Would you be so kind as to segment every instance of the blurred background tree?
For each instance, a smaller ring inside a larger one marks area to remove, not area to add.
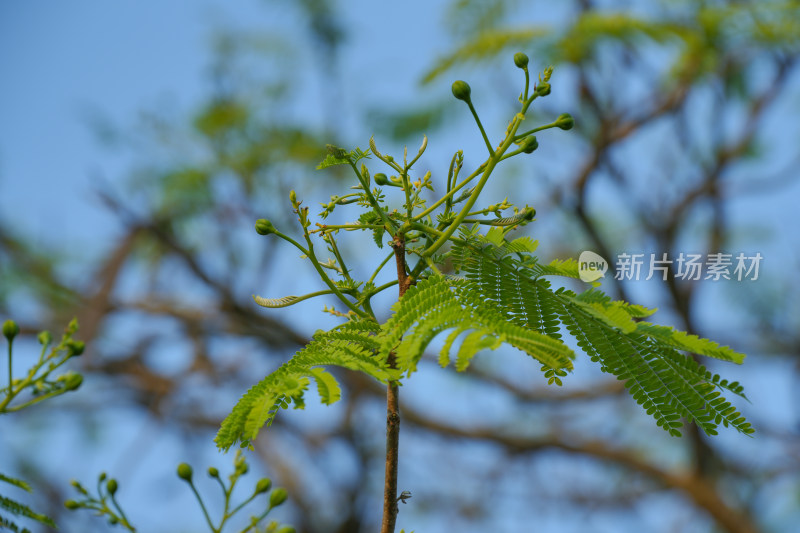
[[[540,221],[527,226],[545,259],[573,257],[590,248],[613,263],[618,254],[742,253],[763,255],[758,281],[682,281],[675,278],[618,282],[608,273],[603,288],[636,303],[661,307],[655,319],[723,342],[749,354],[744,367],[724,369],[744,384],[753,404],[740,406],[758,430],[753,440],[730,432],[711,439],[691,430],[683,439],[670,438],[636,407],[621,385],[580,362],[561,390],[548,387],[533,364],[496,351],[479,358],[465,376],[431,367],[404,386],[399,489],[413,491],[397,522],[408,531],[792,531],[800,519],[800,450],[798,288],[791,280],[800,258],[794,224],[800,157],[799,83],[800,3],[787,1],[534,2],[458,0],[401,16],[390,8],[351,7],[329,0],[264,3],[267,11],[281,14],[294,25],[252,32],[219,30],[214,40],[209,96],[188,118],[164,109],[143,114],[136,126],[97,123],[98,134],[135,154],[127,176],[99,176],[94,189],[115,222],[113,239],[87,253],[37,243],[17,221],[0,216],[0,317],[16,317],[26,333],[57,327],[77,315],[88,350],[81,360],[85,388],[57,407],[28,415],[0,433],[0,468],[24,473],[48,501],[36,503],[68,531],[86,528],[85,517],[62,513],[72,471],[53,464],[67,456],[76,472],[110,469],[126,483],[129,517],[145,531],[202,531],[193,503],[173,496],[173,466],[182,460],[224,466],[211,441],[221,419],[241,393],[303,345],[316,328],[335,320],[309,301],[279,315],[253,305],[251,293],[272,297],[314,290],[300,261],[273,240],[257,238],[252,223],[263,216],[290,228],[289,188],[312,206],[336,192],[331,172],[314,173],[328,143],[363,148],[372,133],[382,146],[418,145],[424,132],[432,141],[422,162],[441,183],[453,150],[464,148],[467,166],[482,140],[448,90],[453,79],[467,79],[490,134],[501,130],[517,98],[513,52],[528,52],[533,72],[553,63],[553,95],[535,105],[534,120],[569,111],[577,121],[569,135],[543,139],[535,156],[509,166],[493,185],[493,194],[537,207]],[[252,460],[290,492],[290,514],[279,518],[305,532],[363,532],[376,530],[381,508],[384,412],[382,389],[346,373],[344,402],[330,408],[309,406],[310,414],[281,416],[256,442]],[[403,52],[413,56],[414,73],[394,67]],[[17,317],[20,302],[32,312]],[[419,28],[404,25],[422,17]]]

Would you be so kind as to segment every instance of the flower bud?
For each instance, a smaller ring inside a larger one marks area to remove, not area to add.
[[[70,485],[83,495],[88,495],[88,491],[76,480],[75,481],[74,479],[70,481]]]
[[[208,475],[213,478],[218,478],[219,476],[219,472],[217,468],[213,467],[209,467],[208,470]]]
[[[271,508],[277,507],[286,501],[288,497],[288,493],[286,489],[282,488],[276,488],[271,492],[269,503]]]
[[[180,463],[177,468],[177,475],[182,479],[188,482],[191,482],[193,471],[192,467],[186,463]]]
[[[378,173],[373,176],[374,181],[377,185],[384,186],[391,185],[391,183],[387,177],[384,173]]]
[[[64,502],[65,507],[70,510],[75,510],[80,508],[80,504],[77,501],[73,500],[68,500]]]
[[[112,496],[117,492],[118,488],[118,483],[115,479],[111,478],[107,483],[106,487],[108,491]]]
[[[521,148],[524,153],[530,154],[538,148],[538,142],[535,136],[531,135],[524,140],[524,143]]]
[[[551,91],[551,87],[549,83],[545,82],[542,82],[542,83],[538,85],[536,89],[536,93],[540,96],[545,96],[549,95]]]
[[[44,346],[46,346],[50,344],[52,340],[52,338],[51,334],[47,331],[43,331],[39,333],[37,337],[40,344]]]
[[[461,80],[456,80],[452,85],[451,89],[453,94],[457,99],[462,100],[466,102],[470,101],[471,90],[470,86],[466,82]]]
[[[566,113],[559,115],[557,119],[558,127],[563,130],[567,130],[571,129],[574,125],[574,118],[569,114]]]
[[[81,341],[70,340],[67,344],[67,347],[70,357],[79,356],[84,352],[85,348],[85,343]]]
[[[64,386],[65,390],[70,391],[77,390],[81,385],[83,381],[83,375],[76,373],[69,373],[63,376]]]
[[[3,323],[2,330],[3,334],[7,339],[10,344],[13,341],[14,337],[19,334],[20,329],[16,322],[12,320],[7,320]]]
[[[266,219],[258,219],[255,224],[255,228],[257,233],[261,235],[269,235],[275,233],[276,229],[270,221]]]
[[[256,486],[255,493],[259,494],[267,492],[271,487],[272,483],[269,478],[263,478],[258,481]]]
[[[517,67],[521,69],[526,69],[528,64],[529,60],[528,56],[523,53],[519,52],[514,55],[514,62]]]

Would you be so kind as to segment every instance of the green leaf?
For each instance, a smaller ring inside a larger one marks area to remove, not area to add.
[[[319,367],[326,366],[336,366],[364,373],[382,382],[390,378],[390,370],[383,359],[376,355],[378,344],[375,335],[381,330],[375,322],[363,320],[348,322],[330,331],[319,331],[308,345],[297,353],[286,363],[252,387],[237,403],[223,422],[214,441],[220,449],[226,450],[238,442],[247,443],[255,439],[262,426],[270,424],[278,412],[292,404],[299,408],[304,406],[304,393],[312,378],[315,382],[322,402],[328,404],[338,401],[341,391],[334,377]]]
[[[450,349],[456,337],[462,332],[471,331],[460,347],[457,357],[457,370],[463,370],[468,366],[470,358],[482,349],[505,343],[522,351],[544,364],[554,367],[572,369],[573,351],[556,338],[546,335],[535,329],[507,319],[475,296],[474,288],[461,280],[448,279],[442,276],[431,276],[409,289],[401,300],[393,306],[393,316],[382,326],[380,354],[387,354],[394,350],[399,369],[409,375],[413,373],[426,348],[438,334],[456,328],[449,335],[439,358],[440,364],[447,365],[450,355],[443,350]]]
[[[1,473],[0,474],[0,481],[7,483],[22,489],[30,493],[32,490],[29,484],[23,480],[21,480],[7,476]]]
[[[316,168],[318,170],[324,169],[332,166],[344,164],[355,164],[362,159],[369,158],[369,150],[363,151],[358,147],[349,152],[341,148],[329,144],[327,147],[328,153],[326,157]]]
[[[740,364],[744,363],[745,354],[737,352],[726,346],[721,346],[716,342],[665,326],[658,325],[647,322],[639,322],[637,325],[637,330],[652,338],[678,349],[694,353]]]
[[[715,434],[718,425],[730,426],[747,435],[754,429],[719,392],[722,388],[743,396],[741,385],[723,380],[677,350],[683,350],[740,363],[744,355],[705,339],[667,327],[636,321],[653,313],[654,309],[613,300],[599,290],[591,289],[578,295],[565,289],[551,290],[549,282],[538,276],[544,273],[534,257],[524,253],[507,255],[508,243],[490,231],[485,237],[470,230],[463,232],[465,242],[457,243],[451,254],[455,267],[466,276],[461,282],[453,281],[458,290],[468,293],[476,305],[494,310],[505,321],[524,328],[537,330],[551,340],[559,338],[561,329],[566,329],[593,361],[600,363],[601,369],[624,381],[631,396],[671,435],[680,436],[681,418],[695,422],[707,435]],[[558,365],[541,358],[548,383],[559,383]],[[577,265],[564,262],[551,270],[577,269]],[[506,332],[505,342],[514,343]]]
[[[0,495],[0,510],[6,511],[16,516],[27,518],[48,526],[55,528],[56,526],[52,519],[43,514],[34,511],[26,505],[6,497]]]
[[[263,307],[270,308],[279,308],[286,307],[290,306],[298,301],[299,297],[294,295],[286,296],[281,298],[273,299],[264,298],[253,294],[253,298],[256,304]]]

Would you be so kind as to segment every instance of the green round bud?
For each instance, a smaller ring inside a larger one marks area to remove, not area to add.
[[[549,83],[545,82],[542,82],[541,84],[537,86],[536,91],[536,93],[540,96],[545,96],[549,95],[551,91],[551,87]]]
[[[276,488],[271,492],[269,502],[271,508],[276,507],[280,505],[286,501],[288,497],[288,493],[286,489],[282,488]]]
[[[99,481],[102,482],[107,478],[107,476],[106,472],[101,472],[99,476],[98,477]]]
[[[193,471],[192,467],[186,463],[180,463],[177,468],[177,475],[182,479],[188,482],[191,482]]]
[[[532,208],[526,207],[524,211],[524,219],[529,221],[534,219],[533,218],[535,217],[536,213],[536,209]]]
[[[209,467],[208,470],[208,475],[213,478],[215,478],[219,477],[219,472],[217,468],[213,467]]]
[[[560,115],[559,115],[557,119],[558,127],[563,130],[570,130],[574,125],[574,118],[569,114],[565,113]]]
[[[68,500],[64,502],[65,507],[70,510],[75,510],[80,508],[81,507],[79,503],[77,501],[73,500]]]
[[[531,135],[525,139],[524,143],[521,148],[524,153],[530,154],[538,148],[538,142],[535,136]]]
[[[42,331],[37,336],[39,343],[45,346],[49,345],[52,341],[52,337],[49,331]]]
[[[85,348],[85,343],[81,341],[70,340],[67,344],[67,347],[70,357],[79,356],[84,352]]]
[[[462,100],[466,102],[470,101],[471,90],[470,86],[466,82],[461,80],[456,80],[452,85],[452,93],[457,99]]]
[[[255,224],[255,228],[257,233],[261,235],[269,235],[275,233],[276,229],[270,221],[266,219],[258,219]]]
[[[2,330],[3,334],[7,339],[9,343],[20,333],[20,329],[16,322],[12,320],[7,320],[3,323]]]
[[[117,492],[118,488],[118,482],[114,479],[112,478],[107,482],[106,487],[109,493],[109,494],[113,495]]]
[[[374,181],[377,185],[384,186],[391,185],[391,183],[387,177],[384,173],[378,173],[373,176]]]
[[[65,390],[69,391],[73,391],[78,389],[81,385],[83,381],[83,375],[76,373],[68,373],[63,376],[64,386]]]
[[[116,516],[110,516],[108,520],[108,522],[110,525],[114,525],[118,524],[119,520]]]
[[[258,481],[255,490],[255,494],[259,494],[267,492],[271,487],[272,483],[269,478],[263,478]]]
[[[519,52],[514,55],[514,62],[517,67],[521,69],[526,69],[528,64],[529,60],[528,56],[523,53]]]

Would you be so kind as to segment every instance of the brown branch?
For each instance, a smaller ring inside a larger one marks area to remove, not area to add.
[[[383,519],[380,533],[394,533],[398,511],[397,480],[398,476],[399,452],[400,415],[399,402],[399,387],[397,381],[390,381],[387,388],[386,452]],[[405,247],[404,235],[398,235],[394,237],[393,247],[396,261],[399,291],[399,298],[403,297],[408,287],[413,280],[406,274]],[[396,368],[395,353],[391,352],[388,358],[388,363],[391,368]]]
[[[521,401],[534,403],[551,402],[594,401],[600,399],[619,395],[625,392],[624,382],[608,379],[583,388],[557,388],[552,386],[533,388],[520,386],[507,379],[482,368],[478,365],[471,365],[468,377],[474,377],[483,382],[497,386]],[[422,359],[438,366],[438,358],[430,354],[425,354]]]
[[[638,453],[632,450],[613,448],[601,441],[573,442],[569,439],[557,434],[536,438],[508,435],[501,429],[493,428],[480,428],[466,429],[431,420],[404,404],[403,408],[406,421],[439,434],[462,439],[480,440],[495,443],[515,453],[532,452],[553,448],[572,453],[585,455],[613,463],[642,474],[665,487],[679,490],[698,507],[704,510],[728,533],[758,533],[758,528],[745,513],[728,505],[717,492],[714,486],[702,478],[691,473],[678,474],[662,469],[640,457]]]

